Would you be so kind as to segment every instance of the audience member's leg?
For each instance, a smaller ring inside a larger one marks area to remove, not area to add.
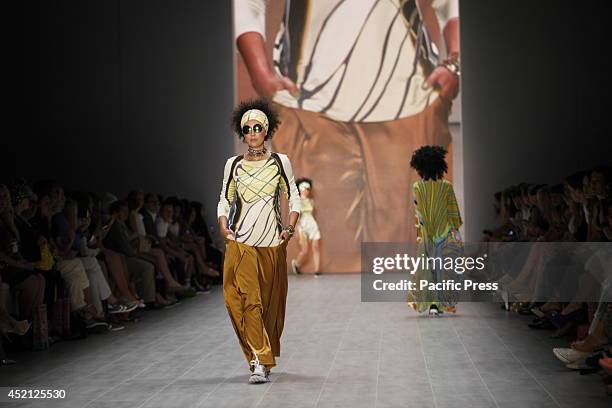
[[[90,283],[91,297],[91,301],[95,308],[98,316],[99,317],[104,315],[104,311],[102,301],[108,299],[111,295],[111,291],[100,266],[96,258],[92,257],[84,257],[79,258],[83,265]]]
[[[43,276],[39,274],[33,274],[14,287],[20,292],[19,297],[19,318],[31,321],[34,311],[40,305],[44,302],[45,280]]]
[[[77,259],[76,259],[58,261],[58,268],[59,270],[66,289],[70,297],[72,311],[77,311],[85,307],[87,304],[85,300],[85,291],[89,286],[89,281],[83,264]]]
[[[206,276],[214,278],[218,277],[219,273],[205,264],[205,255],[202,250],[197,244],[198,243],[193,242],[184,245],[186,252],[190,253],[194,258],[194,262],[197,267],[196,269],[200,275]]]
[[[169,290],[181,290],[185,288],[179,283],[175,280],[170,270],[168,262],[164,253],[160,248],[152,248],[145,256],[148,261],[153,263],[158,270],[162,276]]]
[[[42,271],[41,274],[45,280],[45,291],[44,302],[47,306],[48,311],[52,317],[55,308],[56,296],[56,291],[59,279],[60,279],[60,272],[54,268],[47,271]]]
[[[29,327],[27,320],[23,321],[18,321],[11,316],[6,309],[5,304],[3,285],[2,280],[0,275],[0,333],[9,330],[13,330],[21,334],[25,333],[25,332]]]
[[[107,265],[110,276],[111,275],[116,287],[116,294],[120,297],[128,301],[136,301],[136,297],[130,288],[129,281],[129,274],[126,262],[124,256],[116,252],[105,249],[104,252],[105,261]]]
[[[128,268],[130,279],[134,284],[140,296],[146,304],[154,302],[156,298],[155,277],[155,268],[153,264],[144,260],[130,257],[125,258]]]

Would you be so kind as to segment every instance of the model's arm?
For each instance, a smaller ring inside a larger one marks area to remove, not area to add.
[[[226,238],[230,235],[234,236],[234,233],[228,227],[228,218],[230,210],[230,200],[236,192],[235,191],[235,183],[233,179],[230,182],[230,177],[233,158],[229,158],[225,163],[223,179],[219,202],[217,207],[217,211],[220,234],[225,238]]]
[[[265,38],[265,27],[266,5],[265,0],[234,0],[235,32],[236,43],[250,77],[254,89],[260,96],[273,97],[278,90],[287,90],[296,96],[298,87],[288,78],[280,75],[273,69],[270,58],[266,49]]]
[[[415,182],[412,187],[412,197],[414,206],[415,216],[415,224],[417,238],[417,242],[421,242],[422,240],[422,234],[421,221],[419,215],[418,207],[419,203],[418,198],[417,183]]]
[[[449,183],[449,187],[447,199],[447,213],[449,218],[449,222],[450,226],[453,231],[458,231],[463,223],[453,187]]]
[[[438,20],[438,23],[444,37],[448,58],[458,61],[460,53],[459,32],[459,19],[458,0],[433,0],[431,4]],[[459,90],[459,76],[442,66],[438,66],[430,75],[427,79],[428,86],[437,87],[440,91],[440,95],[450,100],[454,99],[457,95]]]
[[[301,210],[301,200],[298,188],[295,182],[292,166],[288,157],[284,155],[280,155],[284,172],[287,178],[288,185],[284,186],[286,195],[289,202],[289,225],[295,229]],[[280,237],[281,239],[286,240],[290,238],[290,237],[287,231],[283,230]]]

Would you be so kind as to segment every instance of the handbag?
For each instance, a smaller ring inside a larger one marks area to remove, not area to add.
[[[69,298],[61,298],[56,301],[53,311],[53,326],[56,333],[62,337],[71,337],[71,327],[70,323],[71,317],[71,307]]]
[[[152,248],[152,244],[150,239],[144,236],[139,235],[133,242],[133,245],[135,249],[138,253],[149,253]]]

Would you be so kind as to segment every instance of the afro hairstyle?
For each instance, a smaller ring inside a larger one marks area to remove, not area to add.
[[[413,153],[410,163],[411,167],[416,170],[420,177],[425,180],[437,180],[442,178],[445,172],[447,172],[448,168],[445,158],[447,152],[442,146],[431,146],[422,146]]]
[[[261,97],[261,98],[252,99],[241,102],[233,111],[231,119],[231,127],[241,140],[245,139],[242,133],[241,119],[245,112],[252,109],[256,109],[265,113],[268,119],[269,124],[265,140],[271,139],[274,133],[280,124],[279,115],[272,105],[270,99]]]

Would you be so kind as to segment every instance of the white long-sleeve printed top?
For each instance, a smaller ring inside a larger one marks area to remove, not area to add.
[[[225,165],[223,180],[217,211],[218,218],[225,215],[228,219],[228,227],[235,232],[236,241],[252,246],[268,247],[278,245],[280,241],[278,236],[282,230],[282,221],[280,211],[280,193],[285,194],[289,203],[289,211],[300,213],[301,202],[299,192],[296,186],[290,160],[285,154],[273,153],[268,159],[253,161],[244,160],[243,156],[234,156],[228,159]]]
[[[433,9],[440,30],[444,29],[449,21],[458,17],[458,0],[302,0],[298,1],[286,0],[285,16],[276,37],[272,56],[276,70],[294,81],[299,89],[299,96],[295,97],[285,90],[276,93],[273,100],[285,106],[318,112],[334,120],[349,122],[372,122],[393,120],[420,113],[439,97],[436,89],[423,87],[430,68],[423,61],[438,54],[426,29],[419,31],[421,21],[419,8]],[[259,32],[265,39],[266,0],[234,0],[235,39],[247,32]]]

